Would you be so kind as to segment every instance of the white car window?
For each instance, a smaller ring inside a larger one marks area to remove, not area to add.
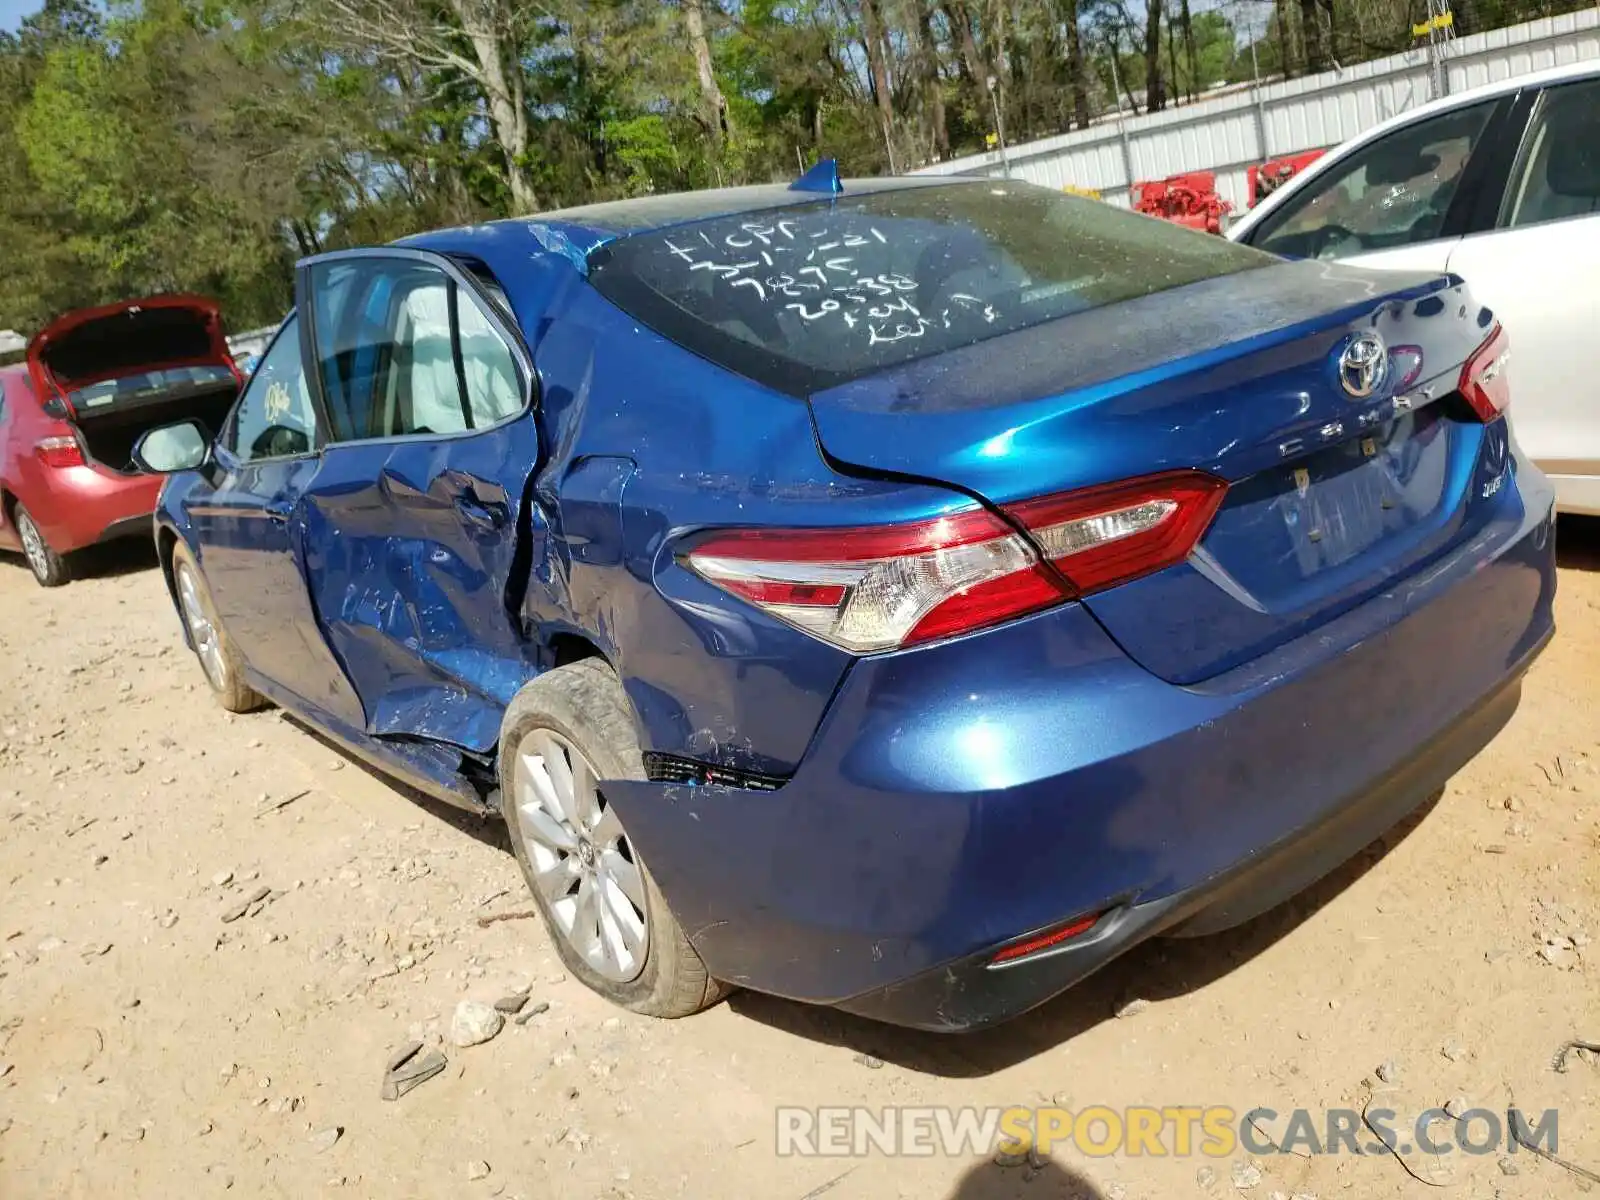
[[[1282,210],[1265,218],[1248,241],[1257,248],[1297,258],[1337,258],[1413,245],[1439,237],[1463,175],[1497,102],[1492,100],[1445,113],[1394,130],[1336,164],[1284,203]]]
[[[425,281],[410,289],[402,302],[393,341],[395,369],[390,370],[387,381],[385,434],[427,432],[438,434],[460,432],[470,427],[462,408],[451,343],[447,282],[444,274],[430,271]]]
[[[1600,79],[1547,89],[1529,128],[1521,162],[1510,187],[1503,226],[1518,228],[1600,212]]]
[[[520,410],[523,405],[523,387],[519,370],[509,347],[465,290],[458,291],[458,328],[467,396],[475,427],[495,424]]]
[[[472,288],[459,287],[439,266],[408,259],[371,256],[313,266],[311,286],[318,313],[316,337],[325,390],[342,441],[401,436],[449,435],[489,427],[523,410],[525,379],[508,343],[489,318]]]

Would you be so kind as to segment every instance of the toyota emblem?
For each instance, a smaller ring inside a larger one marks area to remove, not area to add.
[[[1382,338],[1374,332],[1365,331],[1356,335],[1345,347],[1339,361],[1340,381],[1345,391],[1354,399],[1366,399],[1383,387],[1388,371],[1388,352]]]

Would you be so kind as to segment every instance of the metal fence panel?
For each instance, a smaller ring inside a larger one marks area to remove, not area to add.
[[[1270,84],[1257,90],[1246,83],[1194,104],[1136,117],[1105,117],[1091,127],[1008,148],[1012,176],[1054,188],[1072,186],[1096,189],[1109,202],[1127,207],[1130,184],[1192,170],[1215,170],[1219,194],[1241,212],[1247,205],[1247,167],[1274,157],[1335,145],[1430,98],[1428,57],[1420,50],[1317,75]],[[1452,40],[1448,68],[1449,90],[1453,93],[1534,71],[1600,58],[1600,9],[1588,9]],[[913,173],[999,177],[1004,169],[998,151],[938,163]]]

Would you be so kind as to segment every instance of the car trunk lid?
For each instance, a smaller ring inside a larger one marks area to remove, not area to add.
[[[1504,422],[1497,443],[1455,393],[1462,365],[1489,334],[1493,322],[1458,279],[1373,273],[1323,264],[1285,263],[1064,317],[813,394],[810,401],[820,444],[842,468],[944,481],[997,506],[1170,470],[1193,469],[1219,476],[1231,486],[1204,537],[1187,562],[1087,597],[1085,604],[1134,659],[1171,682],[1196,683],[1306,631],[1426,565],[1472,532],[1479,477],[1505,468]],[[1374,333],[1385,347],[1386,377],[1367,395],[1355,394],[1340,381],[1344,349]]]
[[[217,303],[196,295],[160,295],[65,313],[43,328],[28,342],[27,357],[36,388],[43,397],[60,397],[68,416],[84,416],[89,410],[121,403],[125,397],[118,389],[103,386],[118,380],[160,372],[215,367],[234,372]]]
[[[218,305],[206,298],[192,295],[163,295],[69,312],[50,323],[30,340],[27,355],[31,378],[47,409],[74,423],[88,457],[113,470],[132,471],[131,449],[143,431],[171,421],[196,417],[215,432],[237,393],[240,377],[227,347]]]

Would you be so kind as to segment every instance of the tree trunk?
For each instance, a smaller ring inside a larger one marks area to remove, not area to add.
[[[985,42],[990,62],[989,66],[990,76],[995,82],[995,99],[1000,115],[1000,128],[996,129],[998,137],[1004,142],[1004,120],[1009,111],[1009,80],[1006,68],[1006,56],[1007,36],[1006,21],[1008,9],[1004,0],[990,0]]]
[[[893,138],[894,132],[894,121],[892,87],[887,58],[884,24],[877,0],[860,0],[860,6],[864,39],[869,71],[876,100],[891,173],[897,169]]]
[[[1313,74],[1327,70],[1329,65],[1325,31],[1316,0],[1299,0],[1307,71]]]
[[[714,140],[719,142],[728,131],[727,108],[725,99],[716,81],[713,61],[705,26],[704,11],[704,0],[681,0],[687,34],[695,61],[699,85],[708,128],[711,132]]]
[[[915,30],[918,40],[917,49],[924,89],[924,98],[934,156],[941,161],[949,157],[950,149],[941,81],[939,77],[937,49],[931,26],[931,6],[929,0],[917,0]]]
[[[1190,0],[1181,0],[1180,19],[1189,79],[1189,92],[1191,103],[1196,98],[1201,87],[1201,82],[1198,75],[1198,67],[1197,52],[1191,15]]]
[[[1293,76],[1291,51],[1286,19],[1286,0],[1274,0],[1274,13],[1277,27],[1279,46],[1279,67],[1284,80]]]
[[[1066,31],[1066,62],[1072,96],[1073,123],[1077,129],[1087,128],[1091,119],[1089,104],[1087,81],[1078,13],[1078,0],[1060,0],[1060,16]]]
[[[505,49],[488,13],[472,0],[452,0],[452,6],[479,66],[491,123],[506,162],[506,177],[516,215],[537,211],[539,203],[526,171],[527,132],[526,113],[520,109],[505,69]]]
[[[1160,42],[1162,7],[1162,0],[1147,0],[1147,17],[1145,35],[1144,54],[1146,70],[1146,113],[1162,111],[1166,105],[1161,71]]]
[[[1177,32],[1169,21],[1166,35],[1168,54],[1169,76],[1171,97],[1175,107],[1181,104],[1182,92],[1180,75],[1178,69],[1177,46]]]
[[[945,0],[941,5],[960,50],[962,68],[974,85],[981,90],[985,88],[986,70],[972,33],[970,14],[962,0]]]

